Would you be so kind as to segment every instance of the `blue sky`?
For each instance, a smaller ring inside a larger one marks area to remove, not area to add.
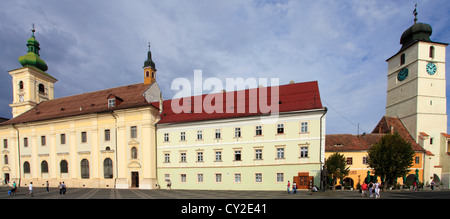
[[[421,0],[327,1],[316,0],[306,1],[262,1],[238,0],[216,1],[197,0],[185,1],[177,0],[153,1],[149,0],[119,1],[114,0],[82,1],[49,0],[37,1],[4,0],[0,9],[0,117],[11,118],[12,86],[8,71],[21,67],[17,59],[26,53],[26,41],[31,35],[31,23],[36,25],[36,37],[41,45],[41,57],[50,68],[47,72],[59,80],[55,85],[55,98],[114,87],[143,82],[142,66],[146,58],[149,40],[157,72],[157,79],[165,99],[170,99],[178,92],[170,90],[172,81],[179,76],[193,80],[194,70],[201,69],[204,77],[216,77],[224,81],[226,77],[261,78],[278,77],[280,84],[287,84],[291,80],[297,82],[318,81],[323,105],[329,108],[326,125],[328,134],[343,133],[356,134],[358,122],[360,127],[359,133],[372,131],[385,112],[386,99],[387,65],[385,60],[400,50],[400,35],[412,25],[414,4],[418,3],[418,21],[430,24],[433,28],[432,41],[450,43],[450,4],[445,0]]]

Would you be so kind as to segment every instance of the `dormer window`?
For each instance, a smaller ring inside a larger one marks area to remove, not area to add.
[[[115,107],[116,105],[116,99],[114,98],[110,98],[112,99],[108,99],[108,107]]]

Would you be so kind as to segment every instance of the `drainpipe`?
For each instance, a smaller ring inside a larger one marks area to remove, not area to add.
[[[21,182],[21,163],[20,156],[21,158],[20,151],[20,141],[19,130],[16,128],[14,124],[12,124],[12,127],[16,130],[17,134],[17,138],[18,158],[19,176],[19,182],[18,184],[20,188]]]
[[[114,181],[114,189],[116,189],[116,185],[118,174],[118,151],[117,134],[117,118],[115,114],[114,115],[114,111],[111,111],[111,115],[114,117],[115,121],[115,151],[116,161],[115,159],[116,169],[115,167],[116,171],[114,172],[116,172]]]
[[[324,112],[322,116],[320,118],[320,144],[319,157],[320,167],[320,171],[319,180],[321,188],[323,186],[322,179],[323,166],[321,156],[322,156],[321,152],[322,152],[322,123],[323,125],[322,119],[325,115],[326,114],[328,109],[325,106],[324,108]],[[325,148],[325,145],[324,146]]]

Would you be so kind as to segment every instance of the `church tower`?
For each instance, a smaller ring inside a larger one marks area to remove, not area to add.
[[[40,49],[39,44],[34,35],[35,31],[33,24],[32,35],[28,40],[26,45],[28,50],[26,55],[19,57],[19,62],[24,67],[10,71],[8,73],[12,76],[13,88],[13,103],[11,104],[13,117],[15,117],[27,111],[35,106],[42,101],[54,99],[54,84],[57,80],[46,72],[48,68],[45,62],[40,57],[39,53]]]
[[[146,61],[145,60],[143,68],[144,72],[144,84],[149,84],[153,83],[156,79],[156,71],[155,64],[152,60],[152,55],[150,49],[150,42],[149,44],[148,57]]]
[[[435,42],[430,39],[432,32],[432,28],[429,24],[421,23],[417,23],[417,17],[415,17],[414,24],[403,33],[400,40],[401,48],[396,54],[387,60],[388,64],[388,75],[386,116],[399,117],[402,122],[414,139],[425,149],[429,152],[425,162],[424,179],[429,182],[434,174],[440,176],[442,169],[440,160],[447,149],[447,140],[443,137],[442,133],[447,133],[446,92],[445,61],[446,43]],[[416,9],[413,14],[417,16]]]

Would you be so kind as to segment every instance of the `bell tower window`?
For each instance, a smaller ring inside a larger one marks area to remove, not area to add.
[[[19,84],[19,90],[23,90],[24,86],[24,85],[23,81],[20,81]]]
[[[43,84],[39,84],[38,86],[38,90],[40,94],[45,94],[45,86]]]
[[[404,52],[401,56],[400,65],[406,64],[405,63],[405,56]]]
[[[434,58],[435,54],[435,50],[434,46],[430,46],[429,52],[429,56],[430,58]]]

